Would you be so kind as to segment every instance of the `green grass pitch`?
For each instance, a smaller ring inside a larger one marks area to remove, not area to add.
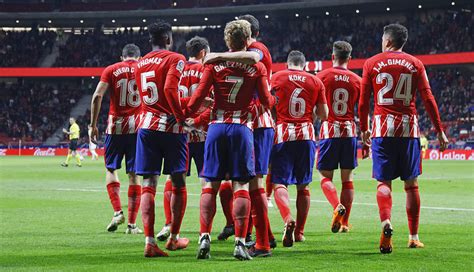
[[[106,233],[105,228],[112,216],[111,207],[105,190],[103,162],[86,159],[81,169],[76,167],[62,168],[59,165],[63,158],[3,157],[0,162],[0,270],[51,271],[102,271],[134,271],[143,270],[166,271],[235,271],[239,270],[260,271],[309,271],[318,270],[341,271],[394,270],[409,271],[474,271],[474,247],[472,227],[474,223],[474,163],[465,161],[424,161],[424,174],[420,177],[421,207],[420,237],[427,247],[423,249],[406,249],[408,230],[405,209],[405,195],[401,181],[394,182],[393,195],[394,252],[389,255],[381,255],[378,250],[380,227],[375,198],[375,183],[371,178],[371,161],[362,161],[355,173],[355,202],[351,216],[352,232],[345,234],[334,234],[330,232],[331,208],[324,198],[317,181],[311,187],[312,202],[305,234],[307,240],[303,243],[296,243],[293,248],[282,248],[281,243],[273,252],[273,257],[245,262],[240,262],[232,258],[233,241],[219,242],[216,238],[225,221],[219,206],[215,219],[210,260],[195,260],[199,226],[199,199],[200,189],[195,173],[188,181],[188,206],[183,224],[182,235],[191,239],[189,249],[170,253],[170,258],[144,259],[143,254],[144,239],[142,235],[125,235],[123,224],[116,233]],[[161,229],[164,219],[162,205],[163,182],[160,178],[156,204],[156,230]],[[276,208],[271,208],[269,212],[272,227],[276,236],[281,237],[283,222]],[[126,205],[127,180],[122,172],[122,204]],[[295,189],[291,187],[290,192],[294,211]],[[336,186],[340,190],[340,181],[336,179]],[[142,226],[140,216],[138,222]]]

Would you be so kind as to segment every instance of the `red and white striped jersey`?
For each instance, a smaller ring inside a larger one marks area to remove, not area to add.
[[[368,120],[370,96],[373,92],[375,105],[372,132],[372,137],[409,137],[418,138],[420,134],[419,130],[415,100],[417,90],[420,94],[426,109],[438,133],[442,131],[442,127],[436,102],[432,94],[424,66],[420,60],[404,52],[398,52],[388,51],[379,54],[367,60],[364,65],[362,82],[361,87],[361,96],[359,102],[359,112],[361,131],[368,131]]]
[[[178,90],[179,82],[185,66],[185,59],[183,55],[165,50],[154,50],[146,55],[138,62],[136,72],[137,84],[142,100],[142,119],[140,124],[140,128],[174,133],[185,133],[183,126],[179,124],[184,122],[185,118],[181,105]]]
[[[137,89],[135,78],[135,72],[137,61],[133,60],[127,60],[108,66],[103,72],[101,76],[100,81],[108,84],[110,91],[110,102],[107,127],[105,133],[108,134],[131,134],[136,133],[140,118],[139,118],[141,111],[141,104],[140,95]]]
[[[227,61],[206,65],[199,87],[191,98],[187,106],[186,115],[191,115],[197,112],[202,102],[209,93],[212,86],[214,93],[214,105],[210,117],[210,123],[242,124],[253,130],[253,117],[252,113],[254,92],[257,90],[258,96],[262,105],[269,107],[273,106],[275,102],[275,98],[270,93],[268,89],[268,85],[265,66],[260,62],[255,65],[248,65],[242,63]]]
[[[124,116],[120,116],[108,115],[108,120],[105,134],[132,134],[137,133],[137,131],[139,127],[141,118],[141,113],[136,115]]]
[[[337,138],[352,137],[357,137],[356,131],[356,125],[354,121],[348,121],[344,121],[343,122],[337,121],[322,121],[319,135],[319,139]]]
[[[254,128],[274,128],[274,123],[271,112],[271,109],[265,107],[260,103],[258,99],[255,100],[255,106],[253,110],[254,120]],[[267,47],[263,43],[256,41],[251,44],[248,48],[248,51],[252,51],[257,52],[260,56],[260,60],[265,66],[267,73],[267,80],[270,82],[272,74],[272,58],[270,53]]]
[[[179,88],[180,97],[183,98],[191,97],[194,92],[197,88],[202,77],[204,69],[204,66],[199,62],[187,61],[180,81]],[[203,142],[206,138],[205,133],[207,130],[209,119],[210,114],[206,113],[207,118],[200,116],[205,114],[203,113],[201,114],[196,114],[191,117],[195,118],[195,127],[200,131],[194,131],[188,134],[188,138],[191,143],[199,142]]]
[[[359,98],[361,78],[356,74],[342,67],[332,67],[322,71],[316,75],[324,84],[326,91],[326,97],[329,109],[328,120],[322,123],[319,136],[320,139],[347,137],[357,137],[356,127],[354,119],[355,117],[355,106]]]
[[[272,87],[275,91],[275,93],[279,100],[276,106],[277,122],[275,137],[275,145],[283,142],[303,140],[315,140],[315,135],[313,123],[313,110],[317,104],[326,104],[325,91],[323,83],[316,77],[304,71],[292,70],[287,69],[274,74],[272,78]]]

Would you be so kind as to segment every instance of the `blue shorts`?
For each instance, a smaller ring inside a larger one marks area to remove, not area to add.
[[[188,151],[187,134],[178,134],[145,129],[139,129],[138,134],[136,148],[136,173],[139,175],[160,175],[163,162],[164,160],[163,174],[172,174],[185,173],[188,169]]]
[[[194,160],[198,175],[200,175],[202,171],[203,167],[204,157],[204,150],[205,142],[195,142],[193,143],[189,143],[189,160]],[[187,175],[190,176],[191,170],[191,163],[189,163],[188,171]]]
[[[106,134],[105,143],[105,158],[104,156],[106,167],[107,169],[116,170],[121,168],[122,160],[125,155],[126,169],[126,173],[135,172],[135,159],[137,134],[123,134],[119,135],[111,134]]]
[[[253,133],[248,127],[238,124],[211,124],[208,129],[207,136],[205,143],[204,160],[203,170],[200,177],[206,178],[210,181],[220,181],[226,179],[227,174],[231,180],[236,181],[247,182],[255,176],[254,148],[253,145]]]
[[[256,174],[266,175],[268,173],[268,169],[270,158],[270,156],[274,140],[274,135],[275,133],[273,128],[258,128],[253,131],[254,139],[255,165],[255,170]]]
[[[420,140],[417,138],[389,137],[378,137],[372,139],[373,178],[379,181],[390,181],[400,177],[401,180],[409,180],[417,177],[422,173],[421,160],[421,151]]]
[[[305,140],[303,141],[296,141],[284,142],[273,146],[271,157],[271,182],[275,184],[292,185],[301,185],[308,184],[312,181],[312,177],[316,150],[316,142],[309,140]]]
[[[319,141],[317,163],[317,170],[334,170],[339,168],[342,169],[354,169],[358,166],[357,159],[357,137],[346,137],[344,138],[336,138],[324,139]]]

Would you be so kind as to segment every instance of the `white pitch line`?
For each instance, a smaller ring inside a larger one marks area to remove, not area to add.
[[[459,208],[441,207],[421,206],[422,209],[435,210],[457,211],[461,211],[474,212],[474,209],[464,208]],[[88,192],[106,192],[106,190],[100,189],[83,189],[63,188],[54,189],[57,191],[69,191]],[[373,203],[367,203],[353,202],[353,205],[373,206],[377,206],[377,204]],[[327,201],[321,200],[311,200],[311,202],[316,203],[327,203]],[[188,193],[189,196],[200,196],[201,194]],[[164,193],[158,191],[157,194],[162,194]],[[292,201],[297,201],[294,199],[289,199]]]

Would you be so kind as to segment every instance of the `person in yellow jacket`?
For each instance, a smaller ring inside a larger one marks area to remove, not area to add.
[[[80,135],[80,128],[78,124],[76,122],[75,118],[71,117],[70,117],[69,121],[70,125],[69,131],[65,128],[63,128],[63,132],[69,135],[69,141],[70,139],[68,154],[65,162],[62,163],[61,166],[66,167],[68,167],[69,160],[70,160],[72,156],[75,156],[77,164],[78,168],[82,166],[81,161],[80,154],[76,151],[78,146],[78,142]]]

